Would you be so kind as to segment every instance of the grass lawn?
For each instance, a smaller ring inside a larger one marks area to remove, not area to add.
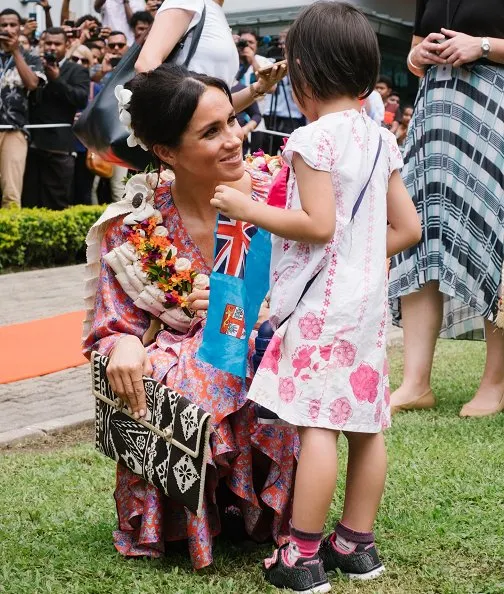
[[[484,360],[484,345],[480,343],[442,342],[437,349],[434,388],[440,403],[435,411],[402,414],[395,419],[393,428],[387,432],[390,463],[386,493],[376,526],[377,542],[388,572],[375,582],[353,584],[336,575],[332,581],[334,593],[427,594],[504,594],[504,413],[492,419],[459,419],[457,415],[461,406],[475,391]],[[111,543],[111,532],[115,527],[115,512],[113,498],[114,464],[93,451],[92,443],[86,442],[48,450],[23,446],[0,456],[0,592],[11,594],[56,593],[75,594],[218,594],[249,594],[275,592],[261,577],[260,561],[269,548],[246,554],[222,543],[218,545],[214,567],[195,574],[184,555],[158,560],[125,560],[116,553]],[[396,348],[391,354],[392,381],[396,385],[401,376],[401,352]],[[331,523],[337,518],[342,494],[341,488],[332,510]],[[347,449],[341,445],[342,480]]]

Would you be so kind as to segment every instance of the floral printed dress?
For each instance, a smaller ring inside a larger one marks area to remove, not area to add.
[[[386,197],[390,174],[403,165],[395,138],[389,131],[380,128],[362,112],[350,110],[327,115],[293,133],[287,143],[283,157],[291,166],[287,192],[286,208],[301,208],[292,162],[293,153],[298,153],[311,168],[332,173],[337,226],[333,238],[327,245],[314,245],[274,238],[271,271],[271,320],[276,330],[252,383],[249,398],[273,411],[283,419],[295,425],[369,433],[379,432],[390,424],[389,388],[386,358],[387,294],[386,253]],[[381,152],[369,185],[355,218],[351,221],[353,207],[370,176],[378,148],[380,134],[383,140]],[[313,283],[301,299],[303,291],[312,277]]]
[[[199,321],[185,334],[175,334],[166,329],[158,333],[153,344],[147,349],[153,368],[153,377],[179,392],[210,412],[212,416],[211,454],[206,482],[206,493],[201,517],[197,517],[167,498],[162,493],[126,468],[118,464],[115,495],[119,525],[113,536],[116,549],[125,556],[161,556],[165,549],[165,542],[187,539],[193,566],[197,569],[212,564],[212,538],[220,533],[219,503],[216,493],[218,483],[223,477],[235,504],[242,513],[247,532],[260,540],[272,535],[275,540],[288,533],[291,492],[298,446],[297,433],[294,428],[274,428],[257,424],[253,404],[247,401],[247,390],[242,380],[212,367],[195,357],[202,340],[203,321]],[[102,262],[91,331],[85,342],[85,351],[88,356],[93,349],[108,355],[118,339],[125,334],[142,337],[150,326],[150,315],[135,306],[119,284],[103,256],[126,240],[122,216],[111,221],[102,243]],[[202,255],[184,228],[170,193],[170,185],[164,185],[156,193],[155,206],[161,213],[166,227],[179,255],[188,258],[199,272],[211,274]],[[268,189],[264,174],[253,174],[253,196],[263,200]],[[255,460],[259,457],[262,461],[259,481]]]

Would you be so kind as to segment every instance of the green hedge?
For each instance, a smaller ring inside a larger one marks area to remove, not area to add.
[[[57,211],[36,208],[30,209],[0,209],[0,272],[7,268],[39,268],[79,263],[85,261],[85,238],[88,230],[105,210],[105,206],[75,206],[65,210]]]

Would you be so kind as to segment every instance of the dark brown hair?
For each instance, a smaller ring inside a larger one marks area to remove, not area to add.
[[[151,149],[156,143],[172,148],[177,148],[196,110],[202,95],[208,87],[220,88],[232,104],[231,93],[225,82],[217,78],[189,71],[182,66],[163,64],[154,70],[146,73],[137,74],[134,79],[125,86],[133,92],[129,110],[135,135]]]
[[[380,67],[380,53],[376,35],[365,15],[353,5],[343,2],[321,0],[312,4],[303,10],[289,29],[286,40],[286,53],[289,66],[289,75],[293,90],[298,100],[302,105],[304,98],[311,95],[314,99],[325,100],[340,96],[346,96],[362,98],[369,96],[374,89]]]

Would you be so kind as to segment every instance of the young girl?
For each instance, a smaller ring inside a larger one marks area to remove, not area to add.
[[[384,571],[374,544],[373,526],[383,491],[386,473],[386,454],[382,430],[390,425],[389,390],[386,359],[387,301],[386,258],[418,242],[422,233],[416,211],[399,175],[402,162],[393,134],[373,123],[360,108],[360,99],[371,94],[378,74],[380,58],[376,36],[363,13],[347,3],[319,1],[306,8],[291,27],[286,43],[289,72],[296,101],[311,124],[292,133],[283,154],[291,169],[285,210],[254,202],[230,187],[218,186],[211,204],[227,216],[257,224],[273,233],[271,323],[277,328],[249,391],[249,398],[299,427],[301,450],[295,485],[290,540],[265,561],[266,577],[272,584],[299,592],[328,592],[330,588],[325,571],[340,569],[354,578],[369,579]],[[337,481],[337,439],[343,431],[350,445],[343,516],[333,532],[322,541],[322,532]]]

